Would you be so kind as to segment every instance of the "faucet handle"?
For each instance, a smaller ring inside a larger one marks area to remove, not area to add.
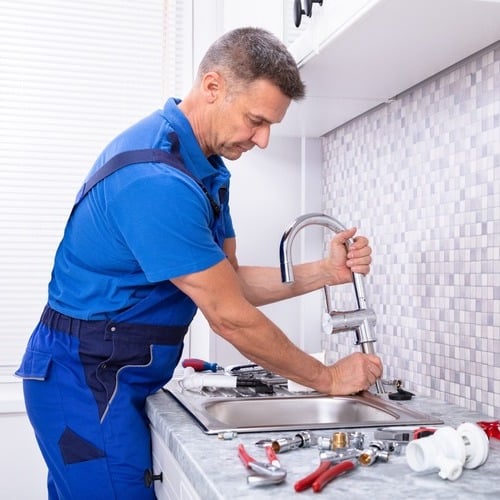
[[[354,286],[357,303],[359,309],[368,309],[368,304],[366,296],[365,283],[365,278],[363,274],[357,273],[352,273],[353,277],[353,286]]]

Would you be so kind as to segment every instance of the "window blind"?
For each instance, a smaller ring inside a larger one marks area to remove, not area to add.
[[[47,297],[47,288],[54,256],[76,193],[99,152],[117,133],[160,106],[178,83],[169,76],[176,68],[166,68],[171,63],[172,45],[175,36],[168,30],[184,28],[182,23],[173,24],[167,15],[181,15],[180,2],[164,0],[87,0],[81,3],[61,0],[3,0],[0,12],[0,260],[1,274],[0,297],[0,366],[17,366],[28,338],[38,319]]]

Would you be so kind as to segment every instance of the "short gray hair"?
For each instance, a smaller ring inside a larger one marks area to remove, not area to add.
[[[235,29],[224,34],[209,47],[199,66],[197,78],[201,79],[203,75],[211,71],[218,71],[233,84],[242,83],[249,84],[258,79],[264,79],[269,81],[280,89],[282,93],[291,99],[298,100],[305,96],[305,86],[301,79],[297,64],[285,46],[279,39],[269,32],[260,28],[245,27]]]

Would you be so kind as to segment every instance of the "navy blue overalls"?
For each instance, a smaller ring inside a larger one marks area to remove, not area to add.
[[[132,307],[108,321],[83,321],[66,316],[46,307],[37,326],[30,339],[21,365],[16,374],[23,378],[27,411],[43,455],[49,467],[48,489],[50,499],[134,500],[155,499],[154,490],[145,479],[145,474],[152,466],[149,428],[144,406],[147,396],[157,391],[170,379],[182,353],[183,339],[189,325],[161,325],[161,312],[173,283],[163,282],[158,284],[148,296]],[[180,170],[197,182],[211,203],[215,221],[212,231],[218,244],[222,247],[224,230],[220,207],[201,183],[186,170],[177,151],[142,150],[118,154],[97,171],[82,188],[73,209],[95,184],[125,165],[148,162],[162,162]],[[219,192],[219,203],[225,203],[225,192],[223,188]],[[193,302],[191,319],[197,310]]]

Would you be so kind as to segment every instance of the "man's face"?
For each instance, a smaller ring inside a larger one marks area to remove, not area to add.
[[[207,143],[211,152],[230,160],[236,160],[245,152],[251,149],[256,145],[262,149],[268,145],[271,125],[282,120],[290,103],[290,99],[281,92],[278,87],[263,79],[253,82],[243,90],[228,96],[226,92],[217,103],[212,118],[212,124]]]

